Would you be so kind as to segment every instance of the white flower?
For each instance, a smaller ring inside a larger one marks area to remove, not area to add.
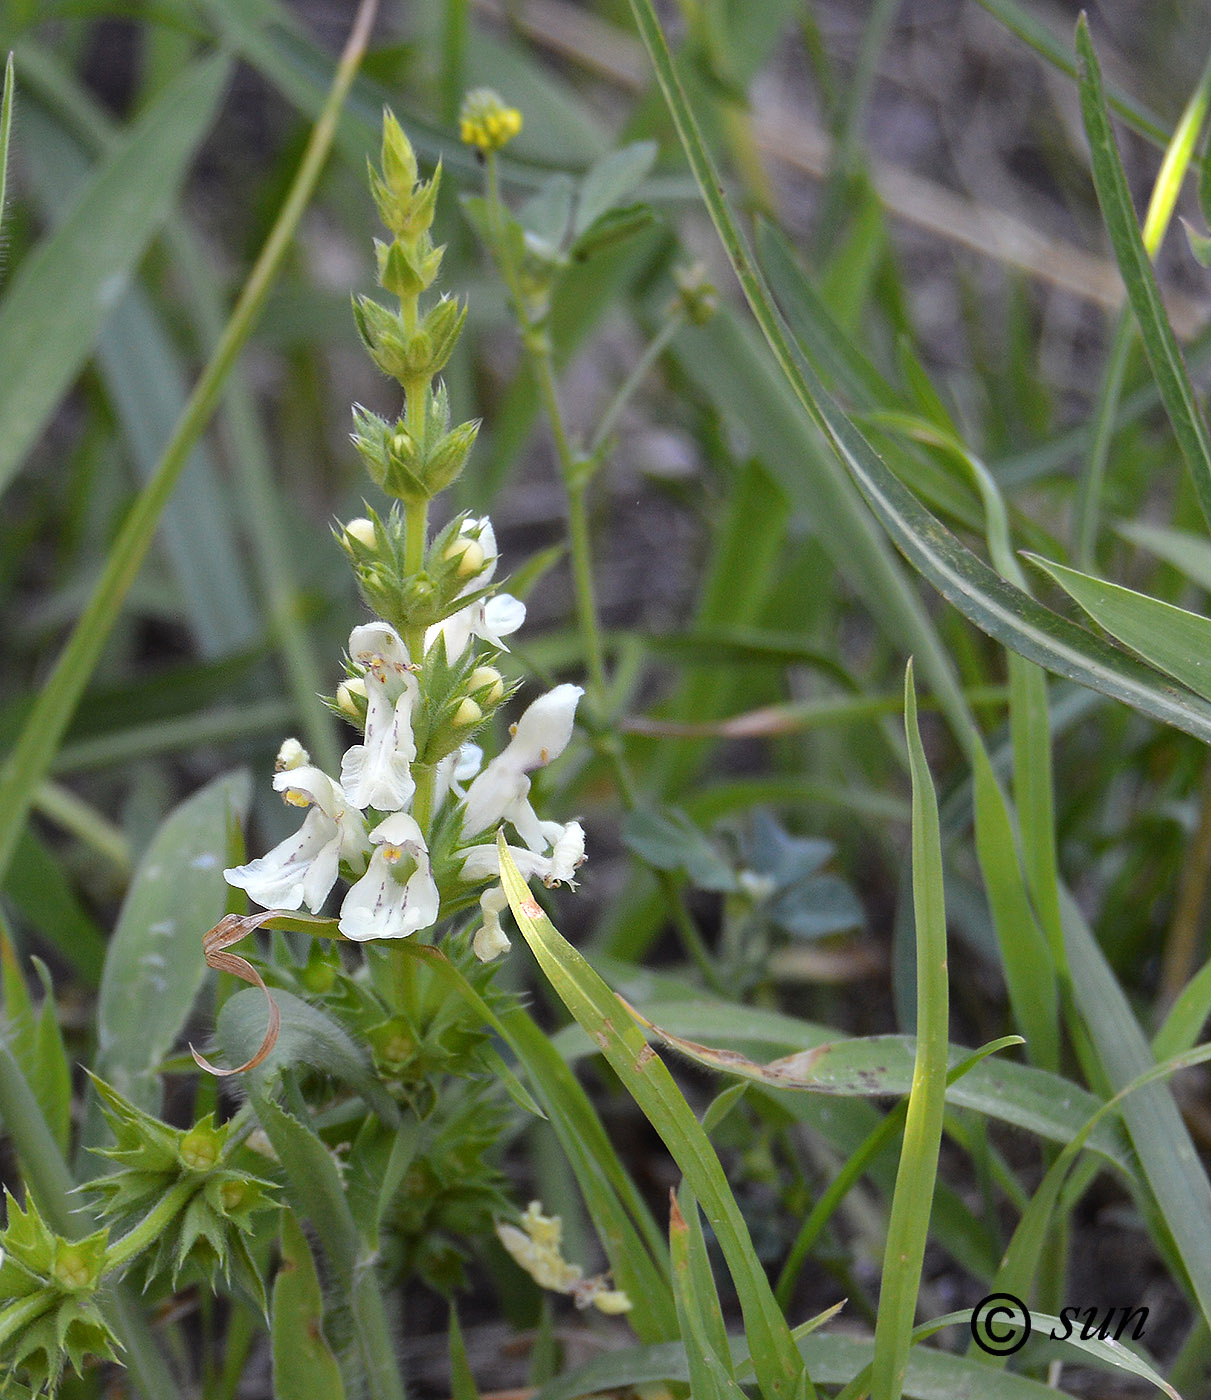
[[[527,773],[552,761],[563,752],[571,738],[576,707],[583,690],[575,685],[561,684],[532,703],[514,727],[511,742],[472,782],[465,797],[462,830],[468,837],[510,821],[531,851],[544,851],[551,843],[529,802],[530,780]]]
[[[538,822],[544,836],[544,848],[549,846],[549,853],[509,846],[508,851],[523,878],[539,877],[549,887],[565,883],[575,889],[574,873],[585,860],[585,833],[579,822],[573,821],[563,825],[553,822]],[[499,876],[499,853],[495,844],[482,844],[464,849],[460,878],[470,884]]]
[[[481,769],[483,761],[483,750],[478,744],[468,741],[436,764],[434,771],[434,787],[433,810],[439,811],[448,793],[452,790],[460,801],[465,795],[465,784],[475,777]]]
[[[275,789],[283,792],[289,804],[311,808],[299,830],[262,857],[242,866],[225,870],[227,883],[245,890],[255,902],[267,908],[298,909],[303,903],[313,912],[318,912],[336,880],[341,858],[360,870],[369,847],[362,815],[350,806],[340,785],[314,766],[303,766],[278,772],[273,779]]]
[[[441,899],[432,876],[429,855],[420,827],[411,815],[398,811],[381,822],[369,836],[375,848],[365,875],[350,888],[342,904],[339,927],[344,936],[360,941],[405,937],[435,923]]]
[[[372,807],[380,811],[397,811],[407,806],[416,790],[410,767],[417,754],[410,720],[419,689],[404,644],[393,628],[380,622],[356,627],[349,638],[350,659],[366,668],[364,680],[367,699],[365,743],[349,747],[342,761],[341,780],[349,801],[358,808]]]

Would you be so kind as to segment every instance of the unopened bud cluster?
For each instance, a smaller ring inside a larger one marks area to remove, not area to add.
[[[354,298],[354,316],[363,341],[379,369],[400,383],[405,393],[405,415],[390,422],[364,409],[356,408],[354,441],[374,482],[386,493],[408,503],[427,502],[458,477],[474,443],[479,425],[470,422],[451,426],[447,396],[440,386],[435,392],[431,381],[445,368],[465,323],[466,306],[445,295],[423,310],[419,299],[431,288],[440,270],[443,248],[434,246],[431,233],[441,175],[440,164],[429,181],[419,181],[413,148],[389,111],[384,118],[381,174],[371,169],[371,187],[384,225],[393,236],[389,244],[376,240],[379,285],[399,299],[398,311],[367,297]]]

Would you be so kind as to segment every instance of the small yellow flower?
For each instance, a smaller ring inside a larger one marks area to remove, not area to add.
[[[485,153],[499,150],[517,135],[522,127],[522,113],[517,109],[506,106],[498,94],[490,88],[478,88],[467,93],[460,112],[460,138],[464,143],[475,147]]]

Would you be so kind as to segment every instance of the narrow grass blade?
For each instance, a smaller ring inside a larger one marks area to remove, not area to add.
[[[22,264],[0,308],[0,468],[0,490],[9,481],[89,355],[98,332],[120,292],[170,208],[199,143],[209,129],[230,70],[230,59],[220,54],[195,64],[158,99],[128,132],[111,157],[97,171],[60,227]]]
[[[691,1392],[696,1400],[743,1400],[743,1393],[735,1379],[725,1334],[723,1353],[718,1346],[722,1317],[697,1218],[697,1205],[683,1187],[683,1194],[693,1215],[692,1224],[685,1219],[675,1194],[671,1196],[669,1236],[676,1304],[688,1364]]]
[[[888,1227],[877,1318],[871,1385],[871,1400],[898,1400],[902,1394],[935,1184],[944,1113],[948,1046],[948,990],[945,913],[939,821],[936,800],[917,724],[915,692],[911,661],[905,679],[905,722],[913,787],[913,889],[917,952],[917,1052],[905,1123],[903,1146]]]
[[[793,1394],[802,1366],[717,1155],[662,1060],[651,1050],[608,988],[581,955],[557,931],[530,894],[502,839],[499,844],[502,880],[518,925],[548,979],[575,1019],[585,1029],[662,1138],[705,1211],[727,1261],[740,1300],[750,1338],[758,1382],[767,1400],[785,1400]]]
[[[1079,58],[1081,107],[1090,148],[1093,179],[1110,238],[1149,362],[1205,518],[1211,525],[1211,437],[1161,298],[1151,263],[1142,236],[1110,123],[1100,71],[1084,15],[1077,23],[1076,44]]]
[[[286,200],[229,319],[222,338],[194,390],[154,476],[132,507],[111,549],[102,577],[39,695],[17,743],[0,772],[0,879],[6,870],[37,785],[45,775],[117,617],[121,604],[147,553],[162,512],[193,447],[210,420],[222,388],[256,322],[330,148],[338,116],[367,41],[376,6],[375,0],[362,0],[327,102],[315,127]]]
[[[6,58],[3,91],[3,95],[0,99],[0,228],[3,224],[7,189],[7,175],[15,85],[13,65],[13,56],[11,51]]]
[[[1211,699],[1211,620],[1168,603],[1028,553],[1026,557],[1052,577],[1097,623],[1141,657],[1200,695]]]

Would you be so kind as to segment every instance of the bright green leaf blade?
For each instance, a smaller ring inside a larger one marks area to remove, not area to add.
[[[225,54],[199,61],[169,87],[128,132],[107,161],[97,171],[60,227],[23,263],[0,307],[0,490],[9,481],[89,355],[97,335],[126,282],[173,203],[197,147],[209,129],[231,67]]]
[[[154,1112],[160,1108],[159,1064],[176,1042],[207,973],[201,936],[224,915],[229,892],[223,876],[230,821],[245,810],[251,783],[244,772],[219,777],[174,809],[162,824],[138,867],[109,946],[97,1007],[98,1053],[94,1071],[135,1104]],[[94,1114],[88,1142],[95,1145],[100,1125]]]
[[[0,99],[0,226],[3,221],[7,191],[7,178],[13,107],[15,86],[13,64],[13,57],[11,50],[6,59],[2,99]]]
[[[1211,436],[1166,312],[1141,232],[1109,119],[1099,66],[1091,42],[1087,22],[1083,14],[1077,23],[1076,42],[1079,61],[1081,107],[1090,148],[1094,184],[1127,293],[1153,373],[1205,518],[1211,525]]]
[[[320,1394],[327,1400],[344,1400],[345,1393],[340,1370],[323,1334],[323,1299],[317,1272],[305,1236],[292,1211],[282,1215],[281,1238],[282,1261],[272,1289],[272,1323],[273,1391],[276,1400],[310,1400]]]
[[[912,854],[917,976],[917,1047],[900,1161],[888,1225],[876,1327],[871,1387],[871,1400],[900,1400],[907,1365],[935,1186],[944,1115],[948,1043],[948,990],[946,926],[939,819],[936,798],[917,724],[916,696],[911,661],[905,680],[905,719],[913,792]]]
[[[803,1368],[715,1151],[662,1061],[646,1044],[638,1029],[630,1024],[614,996],[582,956],[565,941],[532,898],[502,839],[499,844],[502,880],[520,929],[548,979],[577,1021],[585,1028],[665,1143],[712,1222],[739,1296],[752,1346],[758,1382],[768,1400],[789,1394]]]
[[[1211,620],[1168,603],[1028,553],[1026,557],[1051,576],[1102,627],[1143,658],[1204,697],[1211,698]]]

